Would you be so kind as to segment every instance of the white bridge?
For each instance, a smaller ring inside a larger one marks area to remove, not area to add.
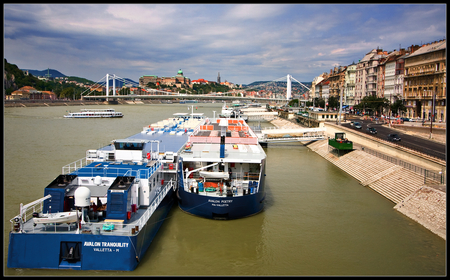
[[[139,84],[134,82],[128,81],[114,74],[107,74],[93,85],[81,93],[82,99],[97,99],[101,98],[106,100],[125,99],[171,99],[176,98],[200,100],[205,99],[221,100],[225,99],[250,100],[266,101],[287,102],[291,101],[291,84],[293,79],[295,81],[308,90],[311,90],[309,88],[288,74],[288,75],[278,79],[262,84],[257,85],[243,89],[242,92],[222,92],[203,94],[186,94],[175,92],[167,92],[167,91],[145,88],[144,94],[130,94],[122,95],[116,94],[116,80],[123,81],[126,87],[134,87],[141,88]],[[287,79],[286,98],[251,97],[244,97],[243,91],[281,81]],[[112,89],[110,89],[110,82],[112,79]],[[308,100],[299,100],[302,102],[306,102]],[[233,94],[233,96],[228,96],[229,94]],[[141,93],[140,89],[138,92]]]
[[[296,142],[309,141],[313,141],[326,139],[325,130],[324,126],[323,128],[290,128],[286,129],[280,128],[275,128],[263,129],[259,131],[256,130],[255,133],[258,137],[259,143],[263,144],[274,143]]]

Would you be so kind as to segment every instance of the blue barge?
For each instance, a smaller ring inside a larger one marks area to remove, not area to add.
[[[20,205],[19,214],[12,218],[9,240],[7,267],[12,268],[94,270],[134,270],[146,252],[169,212],[176,199],[175,194],[177,186],[177,162],[180,151],[197,125],[205,120],[199,118],[189,117],[184,114],[176,114],[173,118],[144,127],[141,132],[124,139],[113,140],[111,144],[96,150],[87,150],[85,158],[64,166],[61,174],[45,188],[43,197],[25,205]]]

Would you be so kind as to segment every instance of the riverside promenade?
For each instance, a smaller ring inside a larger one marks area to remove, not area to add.
[[[359,181],[364,187],[368,187],[391,201],[395,204],[394,209],[414,220],[442,238],[446,240],[446,186],[430,184],[424,184],[424,176],[404,168],[400,166],[357,149],[339,156],[331,149],[329,149],[327,140],[320,140],[307,144],[307,147]],[[301,127],[296,124],[285,119],[277,118],[270,123],[279,128],[288,128]]]

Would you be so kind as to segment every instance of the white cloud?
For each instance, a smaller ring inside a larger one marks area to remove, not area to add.
[[[242,20],[248,19],[257,20],[264,19],[277,16],[283,13],[287,7],[283,5],[265,4],[245,4],[241,5],[235,5],[227,12],[226,17],[231,20],[236,19],[244,19]]]
[[[299,80],[307,81],[324,72],[328,72],[336,62],[344,66],[360,59],[373,48],[380,47],[388,51],[413,44],[441,39],[446,35],[445,5],[278,5],[274,4],[222,5],[211,4],[203,5],[159,5],[116,5],[70,5],[60,4],[56,5],[6,4],[4,8],[4,57],[21,68],[29,68],[33,65],[40,70],[50,67],[60,70],[66,69],[93,80],[98,79],[112,69],[121,72],[126,77],[136,80],[141,76],[151,74],[162,76],[174,74],[180,67],[189,78],[215,79],[218,72],[231,82],[240,83],[250,83],[256,80],[278,78],[289,73]]]

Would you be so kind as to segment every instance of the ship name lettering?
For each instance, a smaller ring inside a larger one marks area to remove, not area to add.
[[[128,248],[129,244],[130,243],[124,242],[99,242],[85,241],[83,245],[83,246],[88,247],[106,247],[123,248]]]

